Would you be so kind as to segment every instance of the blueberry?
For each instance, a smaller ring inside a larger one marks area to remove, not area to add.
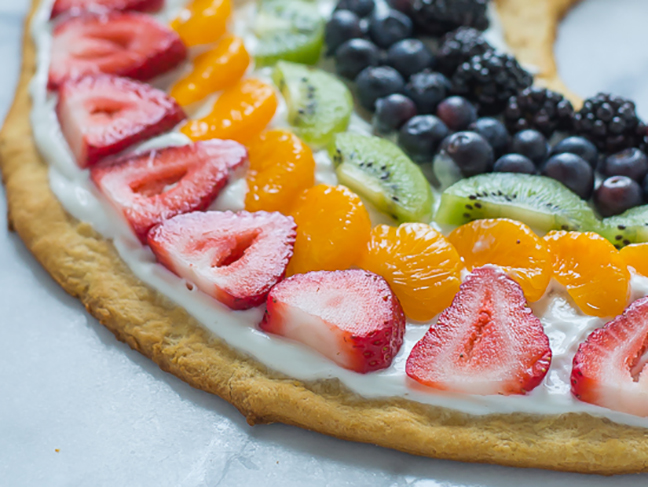
[[[441,144],[441,149],[442,153],[450,158],[458,167],[464,177],[469,177],[487,172],[492,169],[494,156],[492,148],[482,136],[474,132],[462,131],[448,136]]]
[[[390,9],[385,12],[375,13],[371,17],[369,25],[369,34],[371,38],[379,47],[388,48],[395,43],[401,40],[411,37],[413,30],[413,25],[410,18],[397,10]]]
[[[340,0],[336,6],[335,10],[348,10],[354,12],[357,16],[361,17],[365,17],[371,13],[374,10],[375,4],[374,0]]]
[[[595,169],[597,165],[599,154],[595,145],[590,141],[583,137],[575,136],[571,136],[564,139],[554,146],[551,152],[551,155],[568,152],[578,155],[584,159],[590,164],[593,169]]]
[[[469,101],[462,97],[456,96],[452,96],[439,103],[436,112],[437,116],[447,125],[450,130],[455,131],[459,131],[466,130],[470,124],[477,120],[477,110]]]
[[[328,48],[328,54],[334,54],[338,47],[348,40],[362,37],[363,33],[360,24],[360,19],[356,14],[348,10],[339,10],[334,12],[325,29],[325,41]]]
[[[433,67],[435,59],[431,52],[424,43],[417,39],[405,39],[392,45],[387,52],[386,63],[396,69],[406,79],[412,75],[429,67]]]
[[[419,115],[412,118],[400,128],[398,139],[398,143],[405,152],[415,161],[421,163],[430,161],[437,149],[440,143],[449,133],[449,131],[445,124],[438,118],[432,115]]]
[[[380,59],[380,51],[376,45],[369,41],[364,39],[352,39],[339,46],[335,54],[336,66],[336,70],[338,74],[351,80],[355,79],[362,70],[370,66],[374,66],[378,64]]]
[[[535,130],[528,129],[519,132],[513,136],[510,148],[511,152],[524,155],[533,161],[538,167],[546,160],[548,152],[548,146],[547,141],[543,134]]]
[[[581,157],[577,155],[569,153],[562,153],[553,156],[545,163],[541,173],[562,183],[583,199],[587,199],[591,196],[594,184],[594,172],[591,166]]]
[[[636,148],[629,148],[617,153],[606,157],[602,165],[601,172],[605,177],[614,176],[626,176],[640,183],[648,173],[648,158],[644,152]]]
[[[642,204],[643,200],[642,193],[642,189],[636,181],[626,176],[613,176],[604,180],[594,193],[594,201],[599,212],[602,216],[607,217],[620,214],[629,209]]]
[[[415,103],[419,114],[429,114],[434,113],[438,105],[445,97],[451,86],[449,80],[442,74],[428,70],[424,70],[411,76],[405,88],[405,94],[411,98]]]
[[[366,109],[373,112],[375,109],[375,102],[380,98],[396,93],[402,93],[404,86],[404,81],[401,75],[393,68],[386,66],[372,67],[370,66],[361,71],[356,80],[357,93],[360,104]]]
[[[504,124],[495,118],[484,117],[476,120],[476,121],[469,125],[468,130],[476,132],[486,139],[494,150],[495,157],[499,157],[507,152],[511,138]]]
[[[376,131],[383,134],[387,134],[398,129],[406,122],[416,115],[416,106],[412,100],[401,94],[392,94],[386,97],[378,99],[375,104],[376,110],[373,120],[373,124]]]
[[[518,154],[510,153],[512,154],[507,154],[499,158],[495,163],[493,169],[494,172],[523,173],[528,174],[535,174],[537,169],[533,162],[525,156]]]

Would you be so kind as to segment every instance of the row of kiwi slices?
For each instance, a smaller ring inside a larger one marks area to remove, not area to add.
[[[392,142],[382,138],[345,132],[353,109],[353,100],[347,87],[336,77],[319,69],[280,60],[274,68],[273,79],[285,98],[288,106],[288,120],[299,136],[315,148],[327,147],[334,163],[339,181],[368,200],[377,208],[400,222],[411,221],[430,222],[433,213],[434,197],[430,185],[419,167]],[[599,220],[590,206],[558,181],[542,176],[507,173],[488,173],[461,180],[448,188],[442,193],[434,219],[440,225],[457,226],[476,219],[504,217],[522,221],[540,233],[552,230],[594,231],[603,235],[619,248],[630,243],[648,241],[648,207],[637,207],[619,216]]]
[[[386,139],[345,132],[353,109],[352,96],[345,84],[336,77],[319,69],[300,64],[281,61],[276,64],[273,73],[273,80],[286,100],[288,121],[298,135],[310,145],[317,149],[328,147],[330,155],[336,167],[336,173],[339,181],[369,201],[378,209],[390,215],[397,221],[431,221],[433,206],[433,196],[430,185],[418,166],[396,145]]]
[[[288,108],[288,120],[299,136],[316,149],[328,147],[339,181],[400,222],[411,221],[429,222],[433,217],[434,196],[429,183],[418,165],[414,163],[394,144],[386,139],[345,132],[353,111],[353,98],[347,86],[334,75],[305,65],[318,63],[322,46],[325,21],[309,0],[263,0],[259,5],[254,29],[259,41],[255,58],[258,65],[274,65],[273,80],[286,100]],[[522,221],[541,233],[556,229],[599,232],[619,248],[632,243],[648,241],[648,206],[634,208],[621,215],[599,220],[589,205],[557,181],[541,176],[505,173],[480,175],[457,182],[442,193],[434,219],[440,225],[460,225],[479,218],[506,217]]]

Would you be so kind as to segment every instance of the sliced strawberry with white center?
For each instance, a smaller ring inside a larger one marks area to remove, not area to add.
[[[174,68],[187,57],[186,48],[175,31],[159,23],[148,15],[131,12],[126,13],[113,12],[104,14],[96,14],[88,13],[67,19],[54,27],[52,44],[48,88],[55,89],[67,78],[75,79],[87,74],[107,73],[145,81],[149,80]]]
[[[585,342],[581,344],[574,358],[571,379],[572,393],[582,401],[619,411],[640,416],[648,416],[648,297],[633,302],[622,314],[602,327],[592,332]]]
[[[389,367],[402,344],[406,321],[401,305],[387,283],[382,277],[364,270],[348,270],[344,271],[320,271],[294,275],[274,287],[268,296],[266,313],[260,326],[262,330],[300,342],[312,348],[342,367],[360,373],[365,373]]]
[[[104,75],[91,75],[75,80],[68,80],[61,86],[56,110],[63,134],[80,167],[86,167],[95,163],[106,156],[115,154],[138,142],[142,141],[171,129],[185,118],[185,114],[176,102],[165,93],[145,84],[114,76]]]
[[[423,385],[438,389],[471,394],[485,395],[498,394],[523,394],[538,386],[548,371],[551,360],[551,352],[548,339],[539,320],[528,307],[521,287],[500,269],[492,265],[474,269],[461,286],[450,307],[441,314],[438,321],[414,347],[407,361],[406,374]]]
[[[210,140],[183,146],[166,148],[133,155],[95,166],[91,171],[91,177],[107,198],[122,212],[141,241],[146,244],[146,235],[154,225],[179,214],[207,208],[227,182],[231,171],[244,163],[247,157],[246,150],[243,146],[233,141]]]
[[[135,11],[151,13],[159,11],[164,4],[164,0],[56,0],[52,8],[51,20],[62,14],[77,15],[87,12],[131,11]]]
[[[195,285],[201,290],[233,309],[247,309],[262,304],[273,286],[284,278],[287,265],[292,255],[296,232],[296,226],[293,219],[279,213],[257,212],[221,212],[212,211],[183,214],[165,221],[151,230],[148,235],[148,243],[159,261],[171,271]]]

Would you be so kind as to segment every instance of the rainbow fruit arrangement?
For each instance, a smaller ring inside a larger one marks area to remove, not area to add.
[[[308,0],[262,0],[250,27],[256,39],[250,53],[242,38],[230,33],[232,6],[229,0],[193,0],[167,27],[145,13],[162,9],[159,0],[57,0],[51,13],[54,25],[48,88],[57,93],[57,117],[74,159],[163,266],[235,311],[266,305],[261,330],[303,343],[344,368],[365,374],[389,367],[402,346],[407,321],[428,322],[439,316],[407,359],[406,374],[423,387],[474,394],[525,394],[540,384],[550,368],[552,352],[542,325],[526,304],[543,298],[552,278],[562,285],[584,314],[601,317],[621,315],[591,335],[577,353],[572,374],[573,393],[582,400],[634,414],[648,415],[648,406],[641,405],[643,356],[648,335],[647,298],[629,305],[631,271],[648,274],[648,213],[639,184],[648,174],[645,129],[629,101],[602,94],[587,101],[578,113],[559,94],[531,87],[532,77],[510,56],[496,52],[476,29],[486,29],[486,0],[409,2],[394,0],[394,8],[375,7],[374,0],[341,0],[327,22]],[[374,130],[382,136],[398,130],[398,145],[385,138],[347,131],[353,112],[353,97],[346,84],[333,74],[311,66],[319,61],[325,43],[340,75],[354,80],[360,105],[374,113]],[[241,168],[245,168],[245,211],[208,211],[213,201]],[[144,152],[126,148],[176,128],[193,142]],[[317,158],[333,161],[338,185],[316,184]],[[182,66],[186,67],[167,92],[143,83]],[[585,199],[594,191],[594,168],[607,177],[594,192],[596,209],[610,218],[600,220]],[[185,110],[209,102],[212,108],[201,117],[186,121]],[[372,225],[369,212],[378,210],[396,225]],[[419,37],[443,35],[437,50],[431,51]],[[287,129],[272,123],[284,100]],[[456,228],[446,238],[431,221]],[[434,185],[443,190],[436,206]]]

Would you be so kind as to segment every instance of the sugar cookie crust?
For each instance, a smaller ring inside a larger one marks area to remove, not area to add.
[[[36,150],[29,120],[31,106],[28,85],[36,66],[35,47],[26,28],[22,69],[14,102],[0,134],[0,166],[7,194],[10,224],[41,264],[67,292],[81,300],[89,312],[114,333],[117,338],[154,361],[162,368],[195,387],[215,394],[233,404],[246,417],[249,424],[283,422],[344,439],[375,444],[419,455],[456,460],[589,473],[614,474],[648,471],[648,430],[616,424],[606,419],[580,414],[537,416],[526,414],[503,414],[475,416],[400,399],[368,400],[353,394],[335,381],[300,382],[269,370],[258,362],[232,349],[205,330],[185,311],[139,281],[121,260],[110,242],[98,235],[88,224],[75,220],[65,212],[50,190],[46,165]],[[547,81],[557,80],[554,63],[532,46],[540,39],[545,47],[556,27],[545,16],[532,36],[514,28],[516,18],[528,19],[547,12],[539,4],[551,4],[554,12],[564,13],[570,2],[566,0],[497,0],[511,46],[525,61],[537,63]],[[34,3],[28,21],[37,7]]]
[[[535,82],[540,85],[562,93],[573,103],[575,108],[579,109],[582,102],[581,98],[570,90],[559,77],[556,62],[554,56],[554,44],[560,22],[572,6],[576,5],[582,0],[495,0],[498,16],[503,28],[506,43],[521,63],[532,66],[538,70],[535,74]]]

